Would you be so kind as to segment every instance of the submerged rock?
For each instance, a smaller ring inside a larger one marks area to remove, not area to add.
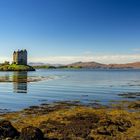
[[[131,104],[127,107],[134,109],[140,109],[140,101],[138,101],[130,103]]]
[[[9,121],[5,120],[1,120],[0,123],[0,138],[9,138],[7,137],[12,138],[14,138],[19,136],[19,132],[13,127]]]
[[[139,98],[140,96],[140,92],[130,92],[126,93],[122,93],[117,95],[120,96],[124,98],[133,98],[131,99],[135,98]]]
[[[23,128],[21,132],[20,139],[21,140],[44,140],[44,137],[42,131],[38,128],[32,126],[28,126],[28,127]]]

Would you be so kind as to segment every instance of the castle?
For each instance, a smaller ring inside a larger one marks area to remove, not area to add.
[[[23,65],[27,65],[27,50],[25,49],[26,50],[22,50],[14,51],[13,56],[13,62],[14,64]]]

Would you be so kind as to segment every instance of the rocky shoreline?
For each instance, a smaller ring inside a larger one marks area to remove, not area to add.
[[[112,102],[109,106],[105,106],[95,103],[86,106],[81,104],[78,102],[71,102],[69,101],[65,102],[61,102],[50,104],[43,104],[39,106],[32,106],[28,108],[18,112],[6,113],[0,115],[0,139],[5,140],[64,140],[104,140],[102,139],[109,140],[140,140],[140,101],[138,100],[136,101],[128,101]]]

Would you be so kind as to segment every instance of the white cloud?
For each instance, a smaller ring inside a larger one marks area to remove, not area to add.
[[[55,64],[57,63],[62,64],[68,64],[80,61],[86,62],[90,61],[94,61],[96,62],[108,64],[111,63],[124,63],[135,62],[140,61],[140,54],[114,54],[116,55],[110,54],[100,55],[96,55],[90,54],[92,55],[88,55],[84,54],[86,55],[76,56],[54,56],[38,57],[31,57],[29,58],[29,62],[41,62]],[[4,62],[5,60],[8,61],[12,62],[12,58],[8,57],[0,57],[0,62]]]
[[[94,55],[88,56],[90,55],[86,56],[52,56],[36,58],[30,58],[30,62],[41,62],[50,63],[57,64],[55,63],[67,64],[75,62],[81,61],[85,62],[92,61],[103,63],[107,63],[105,64],[112,63],[126,63],[140,61],[140,54],[125,54],[112,55],[108,54],[110,55]]]

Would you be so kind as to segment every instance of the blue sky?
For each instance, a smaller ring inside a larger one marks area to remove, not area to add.
[[[140,61],[140,0],[0,0],[0,61],[9,60],[13,51],[17,49],[27,49],[29,53],[29,61],[32,62],[59,63],[69,63],[77,61],[96,61],[104,63],[123,63],[135,61]]]

